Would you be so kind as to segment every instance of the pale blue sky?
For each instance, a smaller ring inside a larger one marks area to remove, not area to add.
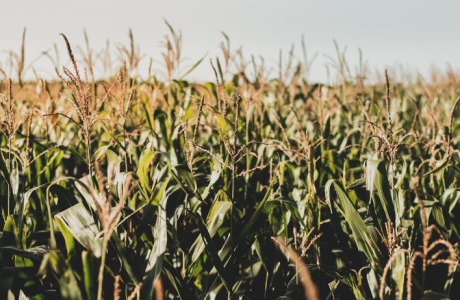
[[[162,18],[166,18],[176,30],[181,30],[183,34],[183,57],[187,59],[183,65],[191,64],[208,52],[208,59],[187,78],[203,81],[208,80],[212,81],[214,76],[207,60],[220,52],[218,46],[223,39],[222,30],[230,37],[233,49],[242,46],[248,60],[251,54],[264,56],[268,66],[276,68],[280,48],[287,53],[293,43],[300,58],[300,39],[304,33],[308,54],[320,53],[311,70],[310,80],[326,81],[325,64],[328,60],[324,55],[335,55],[333,39],[337,40],[341,48],[347,46],[347,59],[352,70],[358,61],[358,48],[362,49],[364,58],[372,70],[395,66],[396,62],[428,74],[431,64],[444,71],[448,62],[456,69],[460,68],[460,1],[398,0],[375,1],[371,0],[313,1],[287,0],[283,1],[265,0],[228,1],[206,0],[185,1],[95,0],[91,1],[43,0],[39,1],[2,1],[2,15],[0,19],[0,61],[6,70],[7,50],[19,51],[23,27],[27,27],[26,48],[26,65],[43,51],[52,48],[56,42],[61,52],[61,63],[66,63],[64,42],[58,34],[62,32],[66,34],[72,45],[84,45],[83,28],[87,30],[92,48],[98,51],[104,47],[107,39],[115,46],[120,43],[128,44],[127,29],[132,28],[136,43],[146,55],[140,71],[145,73],[151,57],[159,62],[161,50],[160,43],[168,30]],[[52,63],[44,57],[33,65],[41,75],[48,78],[54,74]],[[27,77],[33,76],[31,71]]]

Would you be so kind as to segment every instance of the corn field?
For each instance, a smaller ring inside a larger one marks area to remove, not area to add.
[[[305,299],[460,299],[458,258],[460,235],[459,145],[457,119],[459,115],[460,75],[452,70],[434,73],[430,80],[402,75],[397,81],[393,71],[382,70],[374,84],[366,81],[369,71],[363,64],[352,73],[339,46],[329,65],[337,79],[331,84],[310,83],[308,77],[311,64],[303,43],[304,57],[300,59],[291,54],[281,56],[278,68],[271,73],[262,59],[246,59],[239,50],[231,48],[229,38],[224,35],[220,55],[183,68],[181,34],[172,28],[164,41],[161,73],[150,69],[148,77],[138,75],[139,64],[149,64],[138,51],[130,31],[130,44],[119,48],[119,58],[98,55],[89,47],[75,47],[64,34],[60,46],[67,48],[67,57],[56,68],[57,80],[25,80],[24,49],[13,55],[15,72],[10,80],[3,69],[0,90],[1,125],[0,190],[0,299]],[[209,81],[203,84],[185,80],[198,64],[209,64]],[[99,81],[94,75],[96,67],[112,71],[111,76]]]

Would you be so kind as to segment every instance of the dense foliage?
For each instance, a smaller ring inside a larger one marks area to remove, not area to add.
[[[18,82],[5,79],[1,84],[1,115],[0,200],[2,215],[0,222],[0,299],[228,299],[447,299],[460,297],[458,263],[460,232],[459,179],[459,129],[456,122],[460,78],[456,73],[435,74],[430,82],[402,76],[399,82],[383,73],[375,84],[366,83],[366,69],[362,66],[352,75],[341,52],[332,63],[340,79],[333,85],[310,84],[306,79],[311,62],[306,59],[299,61],[291,54],[279,68],[276,78],[270,80],[262,60],[246,62],[240,52],[231,50],[228,39],[222,44],[223,56],[210,63],[210,81],[200,85],[185,81],[180,56],[181,36],[171,29],[171,36],[165,40],[164,75],[152,74],[146,79],[135,74],[141,59],[131,39],[131,47],[120,47],[121,67],[109,81],[95,81],[93,70],[97,62],[92,50],[80,51],[81,60],[76,61],[66,36],[70,67],[59,68],[60,81],[22,80],[21,56],[17,54]]]

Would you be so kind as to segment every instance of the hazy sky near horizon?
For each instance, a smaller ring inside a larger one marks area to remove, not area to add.
[[[334,38],[342,49],[347,46],[346,58],[353,73],[358,62],[360,49],[372,72],[399,65],[412,70],[417,70],[426,75],[432,66],[444,71],[449,63],[455,69],[460,69],[460,1],[448,0],[398,0],[377,1],[361,0],[333,1],[287,0],[283,1],[267,0],[241,0],[225,1],[197,0],[193,1],[89,0],[72,1],[64,0],[44,0],[40,1],[4,1],[0,23],[0,61],[3,69],[8,69],[8,50],[19,52],[23,28],[27,26],[26,43],[26,66],[44,51],[51,49],[56,43],[60,52],[61,64],[68,64],[63,40],[58,34],[65,33],[75,50],[77,45],[84,46],[83,28],[87,30],[91,48],[98,52],[104,48],[108,39],[115,59],[117,44],[129,45],[128,30],[132,28],[135,42],[146,56],[141,63],[141,72],[146,72],[151,56],[156,62],[153,66],[161,70],[161,43],[168,32],[164,19],[183,34],[183,64],[184,70],[207,53],[207,59],[187,78],[202,81],[212,81],[214,76],[208,60],[220,54],[219,44],[224,40],[222,31],[229,35],[233,51],[241,46],[248,61],[252,55],[264,57],[267,66],[274,70],[271,74],[275,77],[280,48],[286,54],[294,43],[296,56],[301,57],[301,36],[304,35],[309,56],[319,53],[310,73],[310,80],[325,82],[327,78],[325,65],[328,61],[327,55],[335,57]],[[42,56],[33,66],[37,73],[47,78],[55,75],[52,61]],[[33,72],[29,70],[25,77],[33,78]]]

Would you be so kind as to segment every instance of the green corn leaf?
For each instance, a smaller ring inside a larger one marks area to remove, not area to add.
[[[343,189],[336,180],[329,180],[326,184],[325,190],[326,192],[326,198],[330,198],[330,191],[333,187],[337,195],[338,203],[342,210],[343,216],[351,229],[355,243],[359,251],[361,251],[365,254],[373,269],[377,271],[378,274],[381,274],[383,270],[383,256],[378,247],[377,242],[374,237],[369,231],[360,215]]]
[[[218,274],[227,290],[231,293],[232,291],[230,288],[229,281],[222,262],[220,258],[216,248],[202,218],[197,214],[189,210],[189,212],[195,220],[198,226],[199,230],[207,251],[212,261],[214,266],[217,270]]]
[[[142,187],[144,189],[146,193],[150,194],[152,191],[150,187],[149,178],[148,174],[149,166],[152,161],[157,155],[161,155],[165,157],[168,164],[168,168],[169,172],[171,171],[170,158],[168,154],[164,152],[156,151],[152,152],[148,152],[143,155],[141,160],[139,163],[137,174]]]
[[[154,235],[155,241],[152,249],[150,249],[147,255],[146,260],[146,264],[147,264],[143,278],[143,286],[141,292],[141,299],[147,300],[152,298],[154,290],[154,282],[157,280],[161,273],[163,261],[163,257],[166,250],[167,244],[167,228],[166,224],[167,220],[166,211],[161,207],[166,207],[168,197],[163,197],[161,204],[158,208],[158,212],[157,219],[154,229]]]
[[[106,133],[108,133],[111,137],[123,151],[126,151],[125,147],[121,144],[119,140],[112,134],[110,129],[103,123],[105,122],[100,122],[98,123],[102,125],[102,127]],[[94,159],[94,157],[96,154],[95,152],[92,159]]]
[[[97,279],[99,270],[100,260],[95,257],[91,252],[87,251],[82,252],[83,275],[83,279],[86,295],[87,300],[95,300],[96,298],[98,285],[97,284]]]
[[[199,66],[197,65],[201,65],[200,64],[204,59],[207,55],[207,53],[196,63],[186,72],[178,79],[178,81],[182,81],[184,77],[185,77],[189,74],[197,67]]]
[[[140,277],[139,272],[140,272],[136,266],[135,262],[133,258],[129,256],[127,250],[118,236],[116,232],[115,231],[112,235],[111,240],[110,240],[114,246],[122,263],[124,270],[127,272],[134,284],[138,285],[140,281],[139,279]]]
[[[33,247],[28,249],[24,249],[18,248],[14,246],[8,246],[0,247],[0,250],[6,251],[14,255],[32,260],[36,263],[40,263],[42,260],[44,255],[49,252],[49,249],[45,246],[41,246]]]
[[[399,217],[395,213],[395,207],[397,207],[394,202],[391,192],[391,188],[384,165],[381,161],[373,160],[367,160],[366,177],[366,187],[370,195],[376,214],[380,232],[385,232],[385,222],[391,222],[397,226],[400,224]],[[374,190],[377,196],[375,200]]]
[[[98,148],[91,158],[92,162],[95,162],[101,158],[107,151],[110,147],[110,145],[106,145]]]
[[[87,249],[92,251],[96,257],[100,257],[102,253],[102,239],[97,237],[99,233],[99,230],[94,220],[83,204],[80,203],[66,210],[55,215],[56,220],[61,232],[68,232],[83,246]]]
[[[49,257],[43,261],[43,263],[49,265],[52,270],[57,273],[59,285],[58,289],[59,288],[62,299],[69,300],[83,300],[83,299],[77,280],[71,267],[66,264],[65,260],[61,254],[55,251],[52,251],[46,255]]]
[[[405,287],[404,283],[405,281],[406,267],[406,263],[405,254],[395,254],[398,256],[393,260],[391,272],[391,276],[393,280],[395,283],[395,291],[396,299],[398,300],[402,300],[404,295]]]
[[[246,235],[251,229],[255,224],[258,219],[263,212],[263,210],[264,206],[269,198],[272,189],[275,182],[275,175],[273,179],[273,180],[264,197],[260,203],[259,204],[256,210],[248,222],[244,227],[234,242],[235,245],[239,244],[243,239],[245,239]]]
[[[217,231],[221,226],[227,213],[231,206],[231,201],[215,201],[210,211],[208,216],[207,229],[211,238],[217,233]],[[193,251],[191,257],[191,263],[192,265],[201,254],[205,248],[205,243],[200,235],[195,241],[192,246]]]

